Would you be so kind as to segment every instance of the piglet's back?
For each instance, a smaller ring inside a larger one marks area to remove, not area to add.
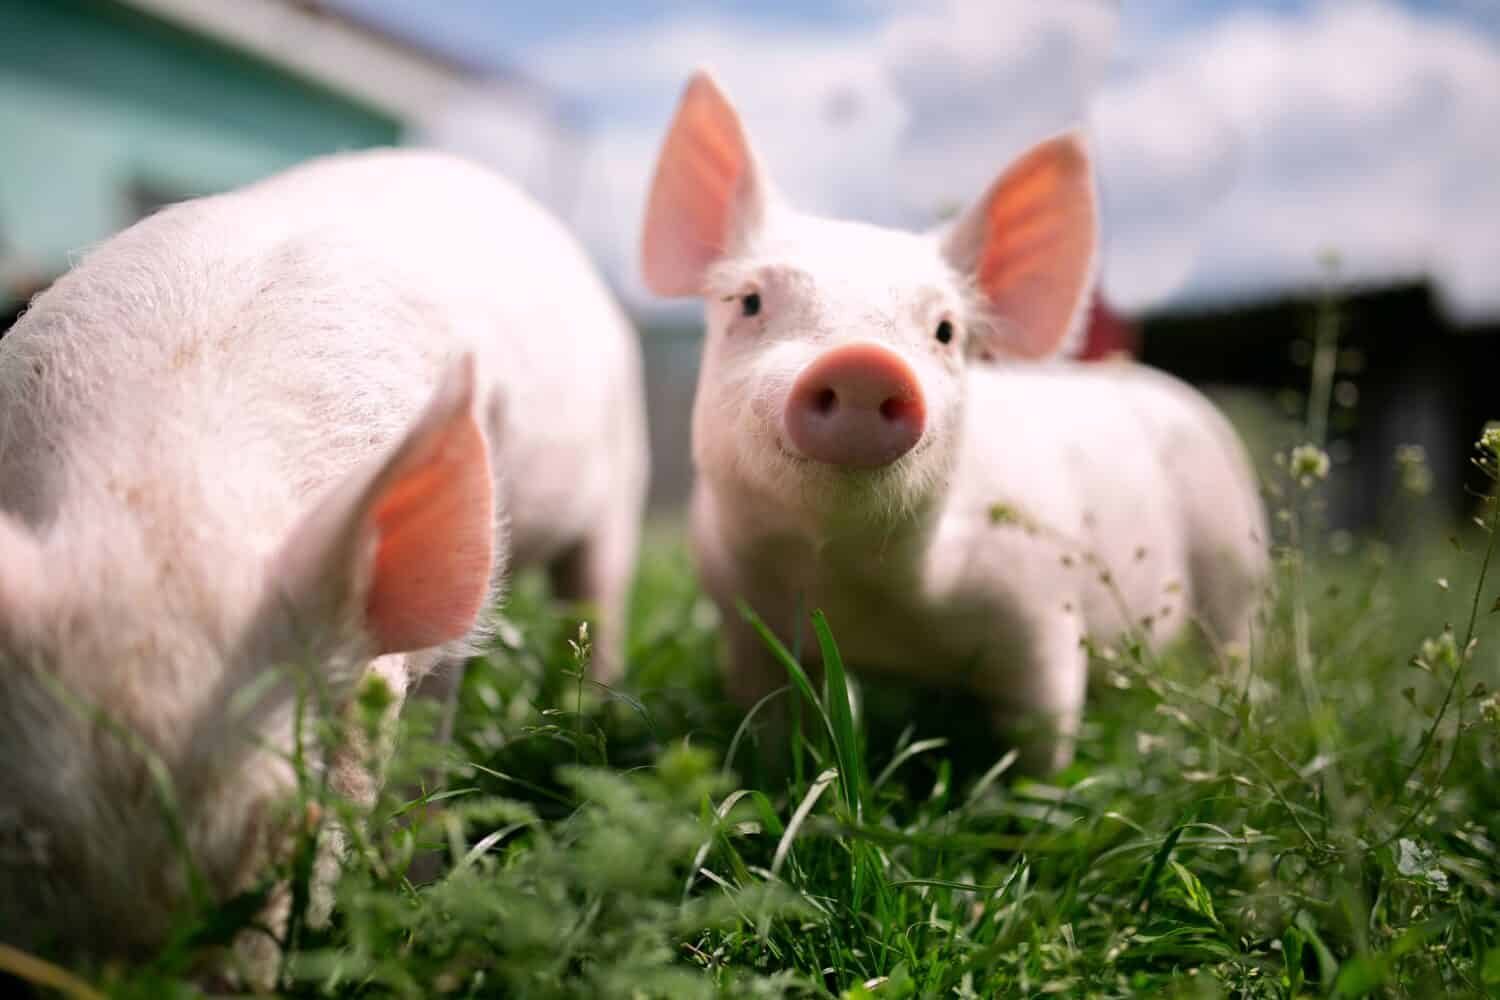
[[[389,284],[395,307],[407,310],[408,339],[421,342],[460,340],[476,347],[481,365],[504,398],[498,453],[518,558],[528,563],[547,556],[559,540],[584,534],[601,510],[642,488],[646,463],[641,360],[634,330],[580,244],[559,221],[523,192],[490,171],[440,153],[390,149],[314,162],[244,191],[246,201],[262,200],[298,220],[310,237],[379,254],[377,273]],[[598,454],[616,457],[559,469],[559,456]]]
[[[391,439],[421,406],[443,359],[462,343],[478,348],[482,377],[502,371],[517,393],[557,399],[570,384],[570,408],[609,407],[608,393],[577,391],[633,360],[623,321],[571,238],[529,199],[487,171],[438,154],[388,150],[314,162],[242,191],[170,207],[99,248],[37,300],[0,348],[0,506],[39,528],[64,516],[69,505],[95,506],[89,491],[104,489],[148,511],[184,482],[215,481],[215,508],[248,530],[283,528],[303,501]],[[528,399],[513,398],[506,410],[524,421]],[[536,330],[536,338],[494,336],[501,330]],[[577,289],[580,274],[601,286]]]

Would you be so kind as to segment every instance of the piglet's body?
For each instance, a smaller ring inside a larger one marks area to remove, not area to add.
[[[412,152],[374,152],[320,160],[242,191],[169,208],[104,243],[39,299],[0,345],[0,761],[0,819],[8,844],[36,844],[35,858],[8,850],[0,864],[0,939],[72,944],[105,953],[147,949],[160,942],[189,879],[146,761],[157,758],[172,778],[187,850],[214,897],[242,889],[277,841],[271,804],[291,787],[291,771],[275,751],[290,742],[290,681],[268,682],[280,667],[306,668],[337,703],[373,671],[398,695],[471,635],[507,562],[553,561],[566,581],[616,615],[633,561],[646,458],[635,336],[574,241],[547,214],[499,177],[451,158]],[[339,778],[358,795],[369,777],[350,770]],[[260,691],[247,705],[233,699],[249,687]]]
[[[1167,376],[1129,363],[1073,364],[1037,368],[1024,362],[1004,367],[978,367],[969,374],[969,402],[954,474],[932,506],[893,517],[866,497],[788,509],[736,482],[704,475],[695,495],[694,537],[702,577],[723,609],[730,636],[730,692],[747,705],[785,682],[784,670],[766,657],[760,638],[742,625],[733,601],[742,598],[785,637],[796,633],[799,615],[814,607],[826,611],[847,660],[860,669],[971,690],[990,705],[997,725],[1022,729],[1036,716],[1053,716],[1058,734],[1026,744],[1026,764],[1040,770],[1062,765],[1084,700],[1087,666],[1083,636],[1112,644],[1128,626],[1155,640],[1173,637],[1194,614],[1217,640],[1245,641],[1255,579],[1238,564],[1253,557],[1249,535],[1259,516],[1254,487],[1228,425],[1197,393]],[[996,425],[1015,429],[1005,436],[986,433]]]
[[[1244,452],[1227,422],[1197,393],[1168,376],[1128,363],[1039,363],[1076,335],[1085,311],[1094,258],[1093,194],[1085,148],[1071,135],[1044,142],[1011,167],[970,212],[942,232],[918,234],[811,217],[791,210],[771,187],[730,105],[705,75],[690,83],[662,154],[646,220],[644,259],[646,279],[660,294],[704,296],[708,331],[694,417],[694,542],[704,583],[726,614],[731,693],[748,704],[786,681],[734,607],[742,598],[785,637],[808,609],[825,609],[847,659],[855,666],[972,690],[989,704],[997,725],[1022,732],[1026,763],[1041,770],[1068,762],[1087,687],[1085,636],[1108,643],[1129,627],[1166,640],[1193,618],[1218,642],[1246,641],[1265,565],[1263,512]]]

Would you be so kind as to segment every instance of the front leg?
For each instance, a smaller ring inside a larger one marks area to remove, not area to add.
[[[374,804],[393,748],[396,723],[412,683],[432,663],[432,654],[392,655],[375,658],[367,667],[361,685],[377,680],[384,683],[390,698],[372,732],[366,732],[357,698],[337,708],[342,737],[327,750],[328,786],[335,795],[367,812]],[[258,992],[272,992],[281,958],[278,940],[285,933],[291,913],[292,897],[290,886],[282,881],[272,888],[269,898],[258,915],[257,923],[273,932],[269,935],[258,929],[241,931],[232,942],[232,981],[238,981]],[[334,892],[349,836],[337,818],[326,818],[317,838],[306,918],[311,928],[327,927],[334,906]],[[272,850],[285,850],[292,844],[290,839],[274,845]]]
[[[782,553],[760,551],[753,561],[744,549],[734,550],[725,541],[713,495],[700,484],[694,492],[691,516],[694,563],[703,587],[718,608],[728,653],[723,669],[725,694],[747,712],[768,696],[792,683],[786,668],[740,611],[743,601],[793,655],[816,651],[808,631],[797,582],[784,576]],[[754,719],[762,745],[784,749],[790,746],[790,692],[766,702]],[[816,676],[817,668],[810,668],[809,677]],[[809,655],[802,655],[802,663],[809,663]]]
[[[752,723],[761,745],[767,749],[766,763],[775,769],[780,767],[794,735],[792,724],[792,699],[801,697],[784,663],[775,655],[756,629],[743,618],[736,602],[719,603],[727,649],[724,679],[725,691],[730,700],[747,712],[776,692],[782,691],[759,708]],[[789,652],[801,654],[800,662],[816,690],[821,677],[821,669],[807,625],[797,612],[747,600],[750,606]],[[813,708],[804,705],[802,716],[803,727],[810,725]],[[799,643],[797,632],[799,626],[803,632]]]
[[[983,676],[992,719],[998,734],[1020,752],[1019,770],[1030,775],[1047,775],[1071,764],[1086,697],[1088,662],[1082,643],[1082,627],[1076,615],[1068,613],[1040,622],[1029,636],[986,664]]]
[[[720,606],[724,624],[723,629],[727,643],[727,661],[725,667],[725,691],[729,698],[747,711],[769,694],[792,683],[787,670],[750,623],[744,620],[737,605],[732,602]],[[791,651],[796,644],[789,629],[782,627],[783,616],[763,619],[786,648]]]

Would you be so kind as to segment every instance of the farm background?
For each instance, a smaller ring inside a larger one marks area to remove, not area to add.
[[[590,102],[516,68],[500,47],[457,41],[395,4],[261,0],[222,4],[175,0],[0,0],[0,148],[8,150],[0,180],[0,324],[8,326],[29,296],[68,265],[72,255],[166,202],[235,187],[313,156],[344,149],[393,144],[433,144],[480,158],[503,170],[586,235],[599,158],[613,152]],[[1370,528],[1402,473],[1392,457],[1399,445],[1418,445],[1431,465],[1434,509],[1455,516],[1467,509],[1468,449],[1492,397],[1485,361],[1500,355],[1500,313],[1470,308],[1454,312],[1421,274],[1382,283],[1328,265],[1327,282],[1183,297],[1129,311],[1124,318],[1137,353],[1152,364],[1277,414],[1297,413],[1296,395],[1305,384],[1320,303],[1332,295],[1342,304],[1342,348],[1331,457],[1354,470],[1330,502],[1337,527]],[[652,509],[667,515],[682,508],[691,478],[687,430],[700,332],[693,312],[643,299],[632,272],[608,271],[642,325],[653,441]],[[611,207],[624,220],[638,217],[639,204]],[[452,18],[475,17],[475,8],[462,5]]]

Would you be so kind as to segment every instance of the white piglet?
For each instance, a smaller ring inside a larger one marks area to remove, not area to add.
[[[1254,477],[1231,426],[1198,393],[1163,374],[1130,364],[1037,363],[1065,348],[1085,316],[1096,254],[1095,203],[1087,149],[1075,134],[1042,141],[1009,167],[969,212],[937,233],[910,233],[794,212],[776,192],[731,105],[707,74],[690,81],[664,144],[648,203],[642,249],[645,280],[661,296],[701,296],[706,302],[706,340],[693,418],[693,539],[701,577],[721,609],[729,637],[729,692],[747,705],[787,680],[735,607],[743,599],[783,638],[799,629],[799,611],[823,608],[851,665],[973,691],[987,702],[997,725],[1022,735],[1023,760],[1037,770],[1070,761],[1087,687],[1086,635],[1108,642],[1129,625],[1169,638],[1195,615],[1218,641],[1246,641],[1265,566],[1263,511]]]
[[[104,243],[39,298],[0,344],[0,853],[0,940],[61,943],[106,953],[138,953],[158,945],[190,885],[152,768],[157,761],[172,782],[180,837],[212,898],[239,891],[278,842],[271,805],[292,787],[293,773],[277,751],[290,745],[294,675],[275,668],[307,666],[335,702],[346,701],[361,677],[380,674],[398,697],[472,636],[506,563],[551,562],[564,589],[602,606],[601,668],[617,670],[623,600],[634,560],[647,462],[638,342],[578,244],[546,212],[500,177],[451,157],[410,151],[374,151],[319,160],[240,191],[167,208]],[[347,793],[370,794],[372,774],[329,763]]]

